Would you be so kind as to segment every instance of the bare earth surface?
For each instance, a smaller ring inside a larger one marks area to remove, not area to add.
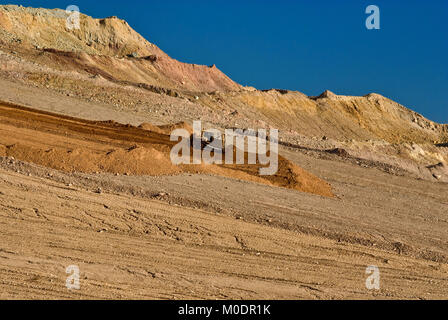
[[[341,96],[328,91],[317,97],[309,97],[299,92],[283,90],[261,90],[236,84],[216,67],[187,64],[172,59],[155,45],[145,40],[124,21],[114,17],[97,19],[81,15],[81,29],[72,31],[65,28],[65,11],[27,8],[15,6],[0,6],[0,299],[351,299],[448,299],[448,125],[435,123],[387,98],[373,93],[361,97]],[[280,169],[277,175],[263,178],[256,174],[259,166],[173,166],[168,156],[172,143],[167,135],[174,126],[189,127],[194,120],[201,120],[206,128],[276,128],[280,130]],[[71,265],[80,266],[80,290],[68,290],[66,268]],[[380,269],[380,290],[368,290],[366,268],[373,265]]]
[[[248,222],[225,215],[174,206],[155,200],[149,200],[124,194],[96,194],[81,187],[71,187],[43,178],[31,177],[0,169],[1,194],[1,229],[0,272],[1,298],[144,298],[170,299],[193,298],[233,299],[358,298],[403,298],[420,299],[447,298],[447,264],[408,257],[394,252],[312,236]],[[365,267],[372,264],[380,267],[382,286],[380,291],[368,291],[365,287]],[[68,291],[65,286],[65,267],[78,264],[82,273],[80,291]]]
[[[1,298],[155,298],[168,299],[193,298],[244,299],[281,298],[285,299],[404,298],[420,299],[447,298],[447,213],[448,186],[405,176],[395,176],[372,167],[364,168],[331,156],[323,158],[295,149],[283,149],[282,154],[302,167],[331,183],[335,198],[328,198],[287,189],[212,175],[183,174],[172,176],[127,176],[110,174],[70,173],[25,163],[14,158],[1,158],[0,185],[1,242],[0,257]],[[368,291],[365,286],[365,268],[374,264],[381,269],[381,291]],[[65,286],[67,265],[78,265],[81,270],[81,291],[68,291]],[[18,139],[13,135],[8,139]]]
[[[395,298],[428,299],[448,297],[446,213],[448,186],[404,177],[394,177],[372,168],[353,168],[341,177],[340,170],[346,172],[348,164],[319,159],[320,173],[335,185],[337,199],[332,199],[281,188],[207,175],[183,175],[167,177],[116,176],[108,174],[70,174],[2,157],[0,168],[1,229],[0,276],[2,298],[150,298],[171,299],[194,298],[243,299],[296,299]],[[65,286],[65,267],[75,264],[81,268],[81,291],[68,291]],[[376,264],[381,270],[381,291],[368,291],[365,286],[365,267]],[[305,167],[317,160],[296,152],[295,156]]]

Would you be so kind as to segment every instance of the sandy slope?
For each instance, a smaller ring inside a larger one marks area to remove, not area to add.
[[[2,237],[1,258],[1,296],[5,298],[71,298],[113,297],[118,298],[341,298],[446,298],[448,294],[446,283],[448,249],[446,212],[448,192],[446,184],[423,181],[406,176],[396,176],[349,162],[333,154],[322,158],[320,152],[297,148],[281,152],[291,160],[332,184],[337,197],[333,200],[294,191],[210,176],[143,177],[69,174],[8,160],[2,161],[2,179],[0,183]],[[106,105],[93,104],[4,80],[0,92],[5,98],[69,116],[79,116],[93,120],[114,120],[137,125],[150,119],[145,114],[120,111]],[[73,293],[65,289],[65,267],[69,264],[79,264],[83,272],[83,290]],[[382,271],[383,289],[376,293],[365,290],[365,267],[371,264],[378,265]],[[165,212],[163,217],[143,219],[134,210],[152,216]],[[16,135],[3,135],[7,139],[24,138]],[[187,230],[184,234],[175,229],[183,226]],[[147,199],[159,199],[167,204]],[[99,186],[103,194],[96,194]],[[69,140],[60,138],[62,144]]]
[[[121,194],[96,194],[79,187],[71,187],[45,179],[25,176],[0,168],[1,199],[0,206],[1,243],[0,256],[0,298],[154,298],[163,299],[196,298],[240,299],[281,298],[285,299],[304,298],[308,299],[323,298],[447,298],[447,265],[403,256],[373,248],[344,243],[256,224],[213,213],[189,209]],[[368,291],[365,287],[365,267],[372,264],[377,265],[381,271],[382,291]],[[81,271],[81,290],[70,291],[65,288],[65,267],[78,264]]]
[[[378,94],[356,97],[340,96],[327,91],[318,97],[309,97],[301,93],[282,90],[262,91],[238,85],[213,66],[199,66],[178,62],[139,35],[124,21],[117,18],[95,19],[82,15],[82,29],[74,32],[64,29],[65,17],[63,11],[0,6],[0,100],[55,114],[2,105],[0,114],[0,298],[253,298],[325,298],[332,299],[355,298],[448,298],[448,170],[448,126],[435,123]],[[201,119],[208,128],[280,128],[281,152],[286,166],[273,181],[260,181],[251,168],[225,168],[191,171],[172,167],[165,157],[170,144],[161,125]],[[67,291],[65,268],[73,263],[81,268],[81,291]],[[368,291],[365,287],[367,265],[377,265],[381,272],[381,291]],[[278,187],[285,178],[299,183],[288,189]],[[304,180],[311,180],[316,187],[306,190]],[[329,186],[330,182],[335,197],[329,197]],[[296,167],[295,176],[287,176]]]

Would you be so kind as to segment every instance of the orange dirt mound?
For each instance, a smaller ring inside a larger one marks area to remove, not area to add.
[[[173,165],[170,158],[170,150],[178,142],[171,142],[168,133],[175,128],[192,129],[186,123],[157,127],[145,124],[140,127],[119,124],[113,121],[91,121],[44,112],[0,102],[0,156],[12,156],[17,159],[69,172],[80,172],[91,173],[102,172],[139,175],[171,175],[183,173],[200,173],[213,174],[275,186],[293,189],[325,196],[333,196],[330,185],[324,181],[305,171],[283,157],[279,156],[279,170],[275,176],[259,176],[260,165]],[[142,128],[149,128],[149,131]]]

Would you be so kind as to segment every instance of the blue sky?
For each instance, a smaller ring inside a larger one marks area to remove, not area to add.
[[[34,7],[65,8],[71,4],[78,5],[83,13],[99,18],[115,15],[128,21],[130,25],[146,38],[157,45],[172,57],[185,62],[210,65],[215,64],[235,81],[261,89],[274,88],[297,90],[309,95],[316,95],[327,89],[339,94],[354,95],[363,95],[374,92],[387,96],[435,121],[448,123],[448,0],[370,0],[326,0],[266,1],[262,0],[218,1],[213,0],[195,1],[158,0],[136,1],[85,1],[81,0],[61,1],[33,1],[11,1],[7,3]],[[370,3],[380,7],[381,21],[381,30],[367,30],[365,9]]]

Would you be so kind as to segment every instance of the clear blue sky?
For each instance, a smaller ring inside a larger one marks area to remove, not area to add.
[[[279,1],[249,0],[233,1],[197,0],[97,1],[72,0],[68,1],[8,1],[27,6],[65,9],[70,4],[78,5],[83,13],[99,18],[115,15],[128,21],[132,27],[171,56],[181,61],[208,65],[215,64],[235,81],[261,89],[278,88],[297,90],[309,95],[316,95],[327,89],[339,94],[360,95],[376,92],[395,100],[435,121],[448,123],[448,0],[370,0],[313,0]],[[367,30],[365,26],[365,8],[372,3],[381,9],[381,30]]]

